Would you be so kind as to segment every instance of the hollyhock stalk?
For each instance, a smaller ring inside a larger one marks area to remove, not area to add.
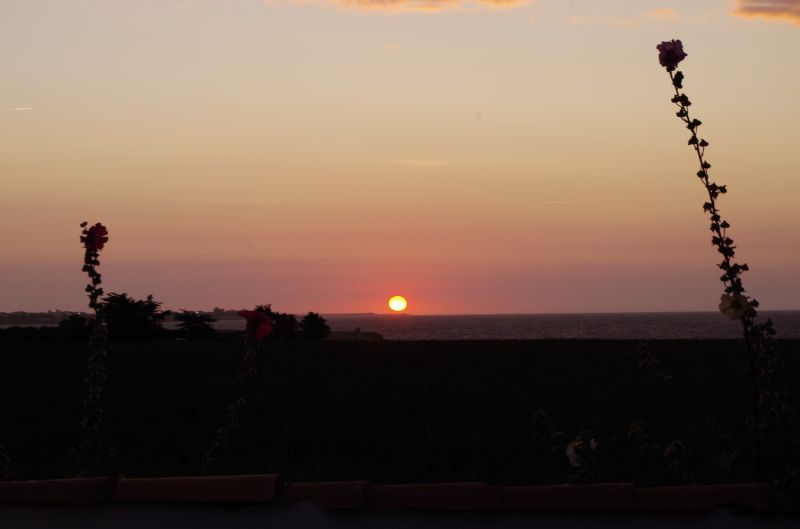
[[[224,459],[231,437],[240,427],[240,415],[247,405],[247,394],[251,380],[258,375],[257,355],[260,343],[271,334],[273,329],[273,321],[267,313],[259,310],[241,310],[237,314],[247,320],[245,347],[241,368],[237,374],[237,379],[239,383],[239,396],[226,408],[222,425],[218,428],[207,452],[202,472],[208,474],[217,469]]]
[[[4,446],[1,442],[0,445],[0,481],[5,480],[10,480],[14,479],[14,474],[11,468],[11,464],[10,459]]]
[[[700,168],[697,174],[707,193],[708,199],[703,205],[703,210],[710,216],[711,241],[722,258],[718,266],[723,272],[719,280],[725,285],[719,308],[722,314],[741,323],[746,348],[749,358],[748,376],[751,382],[753,399],[753,428],[756,440],[756,474],[760,476],[762,465],[762,438],[779,421],[786,405],[784,389],[781,380],[782,359],[775,349],[773,337],[776,333],[771,319],[761,324],[755,321],[759,304],[756,299],[748,299],[740,276],[750,269],[746,263],[739,264],[734,261],[736,247],[733,240],[729,235],[730,224],[722,218],[718,206],[718,198],[727,192],[727,187],[711,180],[709,171],[711,164],[705,159],[705,152],[710,143],[698,135],[702,122],[690,115],[691,102],[683,89],[684,74],[676,69],[678,65],[687,55],[680,40],[664,41],[658,47],[660,64],[665,67],[670,77],[675,92],[671,100],[677,108],[676,116],[683,121],[691,134],[688,144],[695,152]]]
[[[87,395],[84,401],[84,412],[81,424],[83,429],[83,439],[79,446],[83,468],[81,474],[88,475],[106,472],[110,460],[108,456],[114,452],[106,454],[100,433],[100,427],[103,415],[102,397],[107,375],[107,332],[99,307],[99,300],[103,293],[101,286],[102,278],[96,267],[100,265],[99,254],[108,241],[108,229],[99,223],[89,227],[86,221],[80,225],[83,229],[80,241],[85,248],[83,271],[87,273],[89,281],[85,289],[89,298],[89,306],[94,312],[88,345],[87,372],[85,379]]]

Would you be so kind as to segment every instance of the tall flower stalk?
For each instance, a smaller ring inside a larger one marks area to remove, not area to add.
[[[14,474],[11,468],[11,464],[10,459],[4,445],[0,442],[0,481],[6,480],[10,480],[14,479]]]
[[[85,249],[83,271],[87,273],[89,282],[85,288],[89,299],[89,306],[94,312],[88,346],[87,369],[85,380],[87,395],[84,401],[84,411],[82,420],[83,438],[79,446],[83,467],[81,472],[85,475],[95,474],[104,471],[108,461],[100,433],[103,414],[102,397],[106,379],[107,349],[107,332],[102,317],[99,300],[103,293],[101,275],[97,270],[100,252],[108,241],[108,229],[99,222],[88,228],[88,222],[83,222],[80,240]]]
[[[724,288],[719,307],[722,314],[740,322],[749,361],[748,374],[752,388],[753,428],[756,444],[756,474],[761,475],[764,454],[762,439],[782,422],[782,417],[786,408],[786,393],[781,380],[782,360],[774,345],[775,328],[772,321],[756,322],[758,300],[746,297],[741,275],[750,269],[746,263],[735,262],[736,247],[729,233],[730,223],[722,218],[718,205],[718,199],[727,192],[727,187],[712,181],[709,170],[711,166],[704,155],[709,142],[698,133],[703,122],[691,116],[690,108],[692,104],[683,87],[684,74],[676,68],[687,55],[680,40],[664,41],[657,46],[659,61],[669,74],[674,91],[671,101],[677,108],[676,116],[685,124],[691,135],[687,143],[694,150],[699,166],[697,176],[705,188],[708,200],[702,205],[710,220],[711,242],[721,257],[721,262],[717,265],[722,272],[720,279]]]
[[[247,310],[240,310],[237,314],[247,320],[245,347],[241,366],[237,376],[239,391],[237,396],[226,409],[222,424],[217,430],[205,457],[205,462],[202,470],[203,474],[208,474],[219,468],[225,457],[231,437],[240,429],[241,419],[240,415],[247,405],[247,395],[250,385],[250,381],[258,375],[257,355],[261,342],[273,332],[273,321],[267,312],[258,309],[253,311]]]

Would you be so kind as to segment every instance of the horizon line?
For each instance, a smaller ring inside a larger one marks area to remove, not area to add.
[[[613,315],[648,314],[709,314],[718,313],[718,310],[707,310],[685,309],[683,310],[640,310],[626,311],[564,312],[501,312],[469,313],[415,313],[406,311],[401,313],[385,312],[329,312],[315,311],[285,312],[285,314],[300,315],[315,312],[320,315],[328,317],[347,316],[390,316],[394,317],[411,316],[440,317],[483,316],[558,316]],[[91,314],[91,311],[83,310],[50,309],[42,311],[28,311],[24,310],[0,311],[0,314],[10,314],[19,313],[34,314],[67,313]],[[800,312],[800,308],[793,308],[789,309],[760,309],[759,313],[794,312]],[[174,313],[183,310],[193,312],[213,314],[213,310],[166,309]],[[245,309],[222,308],[227,312],[232,312]]]

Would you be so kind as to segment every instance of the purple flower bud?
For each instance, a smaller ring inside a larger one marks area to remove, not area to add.
[[[656,46],[659,53],[659,63],[669,71],[673,71],[677,66],[687,55],[684,51],[682,43],[680,40],[673,40],[669,41],[665,41]]]

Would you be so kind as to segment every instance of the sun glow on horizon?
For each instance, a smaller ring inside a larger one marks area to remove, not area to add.
[[[388,307],[394,312],[403,312],[407,307],[408,303],[405,297],[399,295],[395,295],[388,299]]]

